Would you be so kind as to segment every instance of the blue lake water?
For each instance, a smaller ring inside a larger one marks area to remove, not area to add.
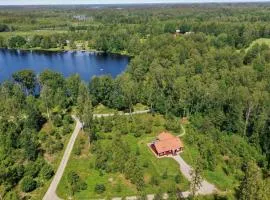
[[[75,51],[61,52],[28,51],[0,49],[0,83],[4,80],[10,79],[12,74],[17,71],[24,69],[32,69],[38,74],[46,69],[50,69],[62,73],[66,77],[67,77],[73,74],[79,74],[82,80],[89,81],[93,76],[108,75],[115,77],[121,73],[125,70],[129,62],[129,57],[114,54],[110,54],[96,53]]]

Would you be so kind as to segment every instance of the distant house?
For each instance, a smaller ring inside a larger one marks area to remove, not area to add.
[[[84,15],[76,15],[72,17],[75,19],[80,21],[84,21],[88,18]]]
[[[175,155],[178,153],[183,151],[184,150],[184,146],[182,142],[179,138],[175,136],[170,133],[166,132],[163,132],[159,134],[157,138],[150,146],[157,156],[174,155]]]
[[[174,34],[174,37],[176,37],[181,34],[181,30],[179,29],[177,29]]]

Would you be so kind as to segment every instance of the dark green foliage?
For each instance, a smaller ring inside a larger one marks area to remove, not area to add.
[[[48,180],[54,175],[54,171],[51,165],[50,165],[46,163],[45,166],[44,164],[40,171],[40,176],[46,180]]]
[[[244,176],[238,189],[237,194],[237,199],[242,200],[246,200],[257,199],[264,200],[268,199],[266,192],[265,194],[264,186],[265,188],[262,178],[260,171],[256,165],[256,164],[251,161],[249,162],[247,162],[244,166]]]
[[[107,172],[119,172],[123,173],[126,177],[128,179],[134,184],[136,185],[138,190],[142,190],[144,185],[143,173],[143,169],[140,164],[135,155],[131,154],[130,148],[129,145],[124,142],[121,138],[122,137],[116,136],[108,145],[104,146],[99,142],[98,141],[94,143],[92,147],[92,151],[97,155],[96,159],[95,166],[97,169],[104,170]],[[111,149],[111,153],[106,149]]]
[[[25,166],[24,173],[24,175],[27,176],[34,178],[36,178],[38,175],[40,171],[40,167],[38,163],[30,162]]]
[[[56,108],[66,108],[65,99],[61,91],[65,91],[65,79],[60,75],[48,72],[44,72],[39,79],[39,81],[49,86],[42,85],[41,93],[49,87],[49,91],[46,95],[47,99],[41,98],[30,95],[36,86],[36,75],[31,71],[25,70],[14,73],[13,78],[15,82],[3,82],[0,86],[0,104],[3,105],[0,109],[0,116],[6,116],[0,119],[0,179],[0,183],[3,188],[4,192],[9,191],[14,189],[24,177],[29,177],[25,180],[26,184],[30,177],[36,179],[27,185],[24,190],[32,190],[36,187],[52,177],[54,172],[51,167],[42,158],[45,152],[51,154],[63,149],[62,136],[64,131],[66,135],[72,131],[69,126],[72,119],[63,114],[63,110],[56,109],[56,113],[52,114],[60,116],[56,124],[58,127],[65,123],[64,127],[52,128],[52,132],[39,132],[46,121],[43,116],[48,111],[49,115],[48,119],[50,120],[52,111],[49,109]],[[63,100],[59,99],[60,95]],[[65,116],[63,120],[61,116]]]
[[[20,200],[19,194],[16,192],[13,191],[9,192],[6,194],[4,199],[7,200]]]
[[[25,46],[26,42],[25,38],[24,38],[21,36],[13,36],[15,37],[11,37],[8,42],[8,46],[11,48],[19,48],[23,47],[24,44]]]
[[[0,32],[9,32],[10,31],[10,27],[9,29],[8,25],[4,24],[0,24]]]
[[[181,176],[180,175],[176,175],[175,178],[175,183],[178,184],[181,182]]]
[[[36,85],[35,78],[36,78],[35,73],[31,70],[21,70],[23,71],[19,71],[13,74],[12,76],[14,80],[14,81],[22,85],[22,86],[28,94],[33,93],[34,90]]]
[[[105,185],[103,184],[96,184],[95,187],[95,191],[97,194],[101,194],[106,191]]]
[[[168,177],[168,173],[166,168],[162,175],[163,180],[164,179],[167,179]]]
[[[56,114],[52,116],[53,124],[57,127],[63,126],[62,125],[63,122],[62,121],[62,116],[60,114]]]
[[[30,192],[34,190],[34,188],[35,190],[37,186],[37,182],[31,177],[27,176],[23,178],[21,182],[21,188],[23,192]]]
[[[152,176],[150,180],[150,184],[158,186],[159,185],[159,181],[157,177],[156,176]]]
[[[86,190],[87,188],[87,184],[83,181],[82,181],[80,177],[76,172],[72,171],[71,170],[68,174],[67,178],[68,178],[69,187],[72,194],[75,195],[73,194],[81,190]]]

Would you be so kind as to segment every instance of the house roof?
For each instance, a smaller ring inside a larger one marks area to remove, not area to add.
[[[154,145],[157,151],[157,153],[161,153],[164,152],[181,148],[185,147],[184,146],[182,142],[178,137],[174,136],[171,134],[167,132],[161,132],[158,137],[158,141],[155,142]]]
[[[176,137],[171,134],[167,132],[163,132],[161,133],[157,136],[158,140],[160,140],[160,141],[174,138]]]

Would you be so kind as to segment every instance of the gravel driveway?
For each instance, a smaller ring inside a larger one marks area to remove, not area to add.
[[[180,155],[175,155],[177,156],[173,156],[173,157],[177,162],[180,166],[180,169],[183,175],[184,175],[190,182],[192,178],[191,174],[192,170],[191,166],[190,166],[184,161]],[[217,188],[212,184],[208,182],[205,180],[203,180],[202,183],[201,187],[198,189],[197,194],[206,195],[211,194],[217,192]],[[187,192],[183,192],[183,194],[185,197],[189,195],[191,193]]]

